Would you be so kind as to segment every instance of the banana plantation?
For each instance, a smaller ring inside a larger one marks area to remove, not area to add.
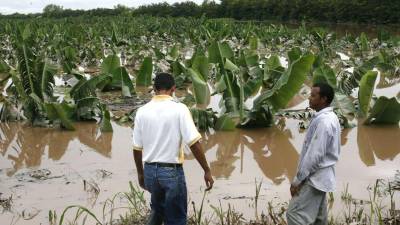
[[[343,125],[347,128],[355,118],[362,118],[364,124],[385,123],[397,124],[400,119],[400,104],[396,97],[374,96],[375,85],[390,86],[398,83],[400,75],[400,38],[382,30],[376,38],[370,39],[363,32],[358,36],[345,35],[340,37],[321,28],[308,29],[305,23],[296,30],[270,24],[236,22],[228,19],[211,20],[201,19],[138,17],[100,17],[92,19],[78,17],[63,19],[0,20],[0,46],[1,98],[0,117],[2,121],[27,120],[35,126],[59,125],[63,128],[73,130],[73,121],[98,120],[103,131],[113,130],[109,122],[113,117],[98,95],[101,91],[120,90],[121,99],[134,98],[139,87],[151,87],[154,74],[158,72],[170,72],[176,77],[177,87],[186,91],[181,100],[190,106],[196,125],[202,129],[228,130],[251,127],[268,127],[274,124],[274,118],[278,115],[309,117],[306,111],[285,111],[289,102],[302,90],[314,82],[326,82],[335,87],[336,93],[334,105]],[[220,96],[218,110],[207,108],[211,96]],[[121,119],[126,120],[133,117],[134,109]]]
[[[169,18],[124,15],[120,16],[52,18],[0,19],[0,165],[0,189],[0,206],[12,212],[0,214],[0,224],[3,219],[14,225],[14,218],[21,218],[22,222],[62,224],[67,211],[78,208],[75,219],[71,224],[83,224],[88,214],[97,224],[141,224],[147,215],[146,196],[131,183],[133,163],[130,142],[131,129],[137,109],[151,99],[154,74],[161,72],[171,73],[175,78],[177,89],[175,98],[189,107],[196,125],[204,136],[203,145],[219,187],[208,195],[189,186],[190,193],[193,198],[190,224],[286,224],[284,216],[287,205],[272,202],[272,188],[284,201],[298,161],[298,149],[303,140],[303,133],[313,115],[307,101],[313,83],[324,82],[335,88],[335,98],[332,104],[343,128],[342,135],[343,156],[338,167],[339,183],[356,187],[354,196],[350,195],[347,185],[341,196],[329,194],[329,202],[346,202],[334,215],[345,215],[330,224],[351,224],[355,221],[365,224],[389,224],[398,221],[396,206],[399,187],[397,172],[397,187],[391,186],[387,195],[380,195],[379,189],[385,182],[377,180],[374,190],[357,196],[374,179],[391,177],[390,173],[398,169],[400,105],[400,37],[382,29],[372,36],[364,33],[339,35],[327,29],[311,27],[304,23],[296,28],[262,22],[199,18]],[[113,202],[120,199],[123,194],[122,203],[128,203],[128,214],[116,221],[112,213],[120,208]],[[189,184],[202,182],[203,178],[192,172],[188,178]],[[197,171],[190,154],[185,154],[185,166]],[[108,191],[118,193],[109,201],[102,195]],[[121,184],[129,183],[130,192],[121,193]],[[207,206],[202,203],[211,205],[212,217],[206,216]],[[94,202],[85,202],[86,195],[94,197]],[[21,209],[12,209],[12,199],[16,202]],[[381,202],[381,196],[390,197],[390,202]],[[2,196],[8,195],[8,189],[13,191],[7,201]],[[21,208],[27,205],[34,209],[29,212]],[[254,189],[255,178],[256,197],[250,197]],[[268,195],[264,195],[264,186],[268,186]],[[254,208],[256,222],[251,222]]]

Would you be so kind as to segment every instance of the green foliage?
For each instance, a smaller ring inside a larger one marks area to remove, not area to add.
[[[336,81],[337,83],[337,79],[335,73],[331,67],[325,64],[322,65],[316,69],[315,70],[313,76],[313,83],[328,83],[331,87],[336,88],[337,86]]]
[[[139,6],[136,8],[130,8],[122,5],[118,5],[113,9],[99,8],[87,10],[79,10],[65,9],[61,6],[50,4],[45,7],[42,14],[37,13],[25,15],[16,13],[11,15],[0,15],[0,17],[11,18],[35,18],[39,16],[50,18],[65,18],[89,15],[90,17],[121,16],[133,16],[148,15],[162,17],[182,17],[233,18],[239,20],[257,20],[261,21],[268,20],[295,20],[299,21],[306,20],[334,22],[332,23],[343,22],[376,23],[385,24],[394,24],[399,23],[400,19],[398,12],[400,9],[400,4],[396,1],[385,0],[381,1],[365,1],[355,0],[351,1],[339,0],[333,2],[324,0],[320,1],[307,0],[299,1],[291,0],[283,1],[271,0],[267,1],[263,0],[242,0],[228,1],[222,0],[219,4],[214,1],[206,1],[198,5],[191,1],[182,2],[170,4],[166,2]]]
[[[139,16],[133,17],[126,14],[120,17],[99,17],[91,21],[86,16],[59,20],[43,18],[21,21],[0,20],[0,85],[4,85],[11,79],[12,83],[4,91],[13,97],[4,97],[2,110],[9,116],[22,118],[26,117],[34,123],[42,124],[49,120],[44,104],[62,104],[62,97],[53,94],[54,76],[61,77],[71,88],[64,100],[73,105],[76,110],[73,115],[74,120],[92,120],[107,117],[102,108],[96,92],[100,90],[121,89],[122,97],[130,97],[135,93],[134,86],[151,86],[153,72],[171,72],[175,77],[178,88],[183,89],[191,88],[198,107],[206,107],[210,97],[209,86],[221,99],[219,116],[228,116],[236,127],[272,126],[275,112],[286,107],[295,95],[305,95],[298,91],[312,82],[328,82],[337,91],[336,110],[342,116],[354,115],[357,100],[349,97],[360,86],[365,86],[364,75],[372,69],[378,69],[382,76],[379,86],[392,86],[399,74],[400,56],[396,50],[400,43],[399,39],[381,32],[378,40],[364,35],[357,37],[347,35],[342,37],[325,29],[310,29],[304,23],[298,30],[268,23],[240,22],[229,19],[216,20],[188,18],[163,18]],[[362,108],[370,102],[360,97],[358,106],[368,115],[368,108]],[[220,6],[228,8],[238,3],[222,1]],[[345,60],[339,59],[340,53],[344,53],[350,58]],[[120,11],[129,14],[130,10],[119,6]],[[128,71],[135,75],[135,80],[131,81]],[[105,54],[109,56],[101,61]],[[303,54],[306,50],[312,52]]]
[[[74,107],[69,105],[65,103],[57,104],[59,103],[46,103],[45,106],[45,110],[49,119],[53,121],[60,121],[63,127],[69,130],[75,130],[75,129],[71,120],[74,111]]]
[[[358,93],[358,97],[361,115],[365,116],[368,112],[370,107],[370,103],[373,93],[375,87],[375,83],[377,76],[377,72],[373,71],[368,71],[362,78],[360,82],[360,88]]]
[[[131,97],[131,93],[135,92],[134,91],[134,87],[133,84],[125,67],[118,67],[118,68],[112,71],[112,83],[117,83],[116,86],[120,87],[122,91],[122,96],[125,97]]]
[[[201,131],[209,131],[210,128],[214,128],[217,118],[216,114],[212,109],[208,109],[190,108],[190,111],[197,128]]]
[[[188,73],[189,73],[193,84],[194,94],[195,99],[197,104],[206,104],[209,102],[210,94],[210,93],[207,82],[206,81],[199,72],[195,70],[190,68],[189,70],[188,68]]]
[[[356,111],[356,110],[352,101],[349,96],[347,96],[341,93],[337,93],[336,92],[335,97],[333,104],[334,107],[337,108],[342,115],[354,115]]]
[[[100,126],[100,130],[103,132],[112,132],[113,130],[110,120],[111,120],[110,113],[107,109],[105,105],[101,104],[99,107],[101,111],[102,116],[101,117]]]
[[[77,107],[76,113],[76,117],[79,119],[91,120],[96,114],[95,110],[99,102],[96,93],[96,89],[98,89],[102,84],[106,82],[106,83],[111,82],[112,76],[105,74],[99,75],[87,80],[83,78],[74,86],[70,89],[70,94],[74,101]]]
[[[400,105],[399,101],[395,98],[380,97],[376,102],[370,111],[368,117],[365,122],[365,124],[398,124],[400,120]]]
[[[315,57],[311,54],[306,54],[297,59],[298,56],[292,56],[292,60],[294,60],[287,70],[285,71],[275,84],[272,89],[262,93],[255,101],[255,105],[261,105],[265,103],[265,101],[269,102],[275,110],[278,110],[285,107],[295,94],[299,91],[311,69]]]
[[[152,83],[152,75],[153,69],[152,58],[150,57],[146,57],[142,63],[136,79],[136,85],[139,86],[150,86]]]
[[[236,122],[230,117],[228,115],[224,115],[220,117],[219,117],[216,122],[215,128],[216,130],[225,131],[230,131],[234,130],[236,126]]]

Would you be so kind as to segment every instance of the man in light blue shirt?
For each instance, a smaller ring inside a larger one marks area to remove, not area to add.
[[[334,191],[335,187],[335,165],[338,159],[340,152],[340,123],[332,107],[329,107],[334,97],[334,90],[327,84],[323,83],[319,83],[313,85],[309,101],[310,107],[317,111],[310,123],[301,152],[296,175],[293,180],[290,189],[292,197],[288,208],[287,215],[288,225],[327,224],[327,206],[326,193]]]

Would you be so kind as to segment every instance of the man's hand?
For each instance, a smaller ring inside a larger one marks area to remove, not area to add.
[[[194,156],[198,162],[199,162],[205,173],[204,175],[204,179],[207,187],[206,190],[207,191],[212,189],[214,181],[212,177],[211,172],[204,154],[203,151],[204,153],[202,146],[198,140],[197,142],[193,144],[190,148],[191,149]]]
[[[290,188],[290,192],[292,197],[294,197],[298,195],[301,189],[302,185],[303,184],[301,184],[297,186],[291,185]]]
[[[207,191],[211,190],[213,186],[214,181],[211,174],[210,170],[209,170],[205,172],[204,177],[205,182],[207,187],[206,190]]]

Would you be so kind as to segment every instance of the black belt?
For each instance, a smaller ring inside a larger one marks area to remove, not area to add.
[[[144,164],[150,165],[154,165],[160,167],[168,167],[181,168],[182,166],[182,164],[167,163],[155,162],[150,162],[152,163],[147,162]]]

